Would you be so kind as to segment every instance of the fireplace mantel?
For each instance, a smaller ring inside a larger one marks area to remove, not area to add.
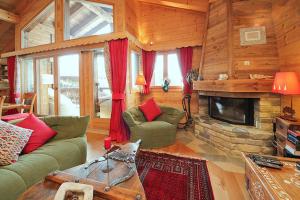
[[[253,80],[255,79],[233,79],[229,80],[210,80],[194,81],[193,84],[193,90],[201,91],[216,92],[220,92],[241,93],[268,93],[272,92],[273,79]]]

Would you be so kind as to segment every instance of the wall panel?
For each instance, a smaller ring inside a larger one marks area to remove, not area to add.
[[[272,11],[274,23],[275,30],[277,38],[278,51],[279,55],[280,71],[295,71],[300,73],[300,5],[299,0],[275,0],[273,4],[273,11]],[[300,119],[300,96],[294,96],[294,107],[296,111],[296,117]],[[282,107],[287,106],[285,105],[290,105],[290,96],[282,96]]]
[[[179,46],[179,47],[187,45],[202,45],[203,29],[204,28],[205,14],[201,12],[189,11],[187,10],[168,7],[140,2],[139,5],[139,38],[142,43],[147,45],[151,48],[158,49],[173,49]]]
[[[248,1],[239,1],[233,2],[232,6],[233,44],[233,67],[232,71],[234,72],[233,76],[238,79],[249,78],[249,73],[255,73],[269,75],[274,75],[276,71],[279,71],[278,55],[277,48],[276,38],[273,24],[272,15],[272,3],[267,1],[246,0]],[[257,26],[263,26],[266,28],[267,40],[266,44],[246,46],[240,46],[240,28],[256,27]],[[250,61],[250,65],[244,65],[244,61]]]

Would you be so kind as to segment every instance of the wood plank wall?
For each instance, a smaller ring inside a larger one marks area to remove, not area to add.
[[[273,18],[277,40],[280,68],[281,71],[295,71],[300,73],[300,4],[299,0],[274,0],[273,5]],[[294,96],[294,107],[296,111],[296,116],[299,120],[300,116],[300,96]],[[285,105],[290,105],[290,96],[285,96],[287,97],[282,97],[282,107],[287,106]]]
[[[213,80],[218,79],[218,75],[222,73],[227,73],[231,79],[242,79],[249,78],[249,73],[255,73],[259,74],[272,75],[279,70],[278,56],[276,40],[272,17],[272,5],[271,1],[243,0],[217,0],[210,4],[208,28],[207,35],[202,72],[203,78],[207,80]],[[256,26],[265,26],[267,34],[267,44],[247,46],[240,46],[240,28],[245,28],[254,27]],[[249,61],[250,65],[244,63]]]
[[[14,43],[15,45],[14,39],[15,29],[15,25],[4,21],[0,21],[0,53],[12,51],[14,50]]]
[[[209,80],[214,80],[218,78],[218,74],[225,73],[229,72],[228,71],[228,29],[227,25],[228,21],[227,16],[227,11],[226,0],[218,0],[210,4],[209,11],[209,17],[205,49],[203,61],[202,75],[204,79]]]
[[[125,2],[125,6],[126,28],[127,31],[137,38],[138,38],[139,34],[138,25],[138,11],[139,13],[138,6],[138,2],[135,0],[130,0],[132,1],[127,1]]]
[[[139,8],[138,6],[139,14],[138,18],[139,24],[139,38],[142,43],[150,46],[150,48],[155,49],[165,50],[170,49],[178,47],[194,45],[202,45],[202,39],[203,35],[205,18],[205,14],[201,12],[189,11],[187,10],[174,8],[151,4],[139,2]],[[150,43],[154,43],[151,46]]]
[[[269,75],[274,75],[276,71],[279,71],[278,55],[276,43],[276,38],[273,24],[272,15],[272,5],[271,1],[243,0],[233,0],[232,6],[232,10],[233,40],[233,64],[232,69],[233,73],[233,77],[239,79],[249,78],[249,74],[253,73]],[[267,44],[247,46],[240,46],[240,28],[255,27],[257,26],[263,26],[266,28],[267,40]],[[245,65],[243,61],[250,61],[250,65]]]

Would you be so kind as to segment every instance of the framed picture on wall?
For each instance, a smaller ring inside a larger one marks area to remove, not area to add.
[[[266,38],[266,30],[264,26],[260,26],[262,27],[258,27],[242,28],[240,30],[240,45],[243,46],[254,45],[261,44],[265,44],[267,43]]]

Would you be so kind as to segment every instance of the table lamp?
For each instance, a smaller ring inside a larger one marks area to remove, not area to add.
[[[285,106],[283,109],[283,113],[284,115],[280,117],[282,118],[291,121],[298,121],[294,118],[295,112],[293,108],[293,95],[297,95],[300,94],[300,83],[298,74],[295,72],[277,72],[274,80],[272,92],[275,93],[285,95],[291,95],[291,105],[289,106]]]
[[[138,76],[137,74],[136,83],[135,84],[140,87],[140,92],[143,93],[143,86],[147,84],[146,83],[145,78],[143,74],[139,74]]]

